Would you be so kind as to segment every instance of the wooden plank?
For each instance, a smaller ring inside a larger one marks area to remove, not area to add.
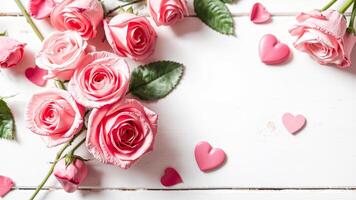
[[[356,67],[344,70],[318,65],[307,56],[293,49],[293,57],[288,64],[275,67],[266,66],[259,61],[257,48],[260,37],[267,33],[272,33],[291,46],[293,39],[286,30],[293,24],[293,17],[278,17],[271,24],[259,26],[252,24],[247,17],[236,17],[237,37],[224,36],[212,31],[195,18],[189,18],[171,28],[167,27],[158,27],[158,41],[155,53],[150,60],[168,59],[183,62],[186,66],[186,71],[182,81],[178,88],[166,98],[158,102],[146,104],[160,114],[159,129],[155,151],[145,157],[130,170],[123,170],[116,167],[103,165],[95,161],[90,161],[90,175],[83,185],[90,188],[110,187],[149,188],[162,188],[158,180],[165,167],[173,165],[181,174],[185,182],[173,188],[247,187],[356,187],[356,153],[355,148],[356,132],[356,107],[355,103]],[[28,43],[24,61],[14,69],[0,71],[0,95],[19,94],[8,101],[17,121],[17,140],[12,142],[0,141],[0,173],[12,177],[19,187],[35,187],[45,174],[55,153],[55,149],[47,149],[37,135],[32,134],[25,128],[24,117],[24,107],[32,93],[41,89],[29,82],[23,75],[25,68],[34,65],[33,56],[41,45],[22,17],[0,17],[0,23],[10,36]],[[209,141],[212,145],[223,148],[228,156],[228,161],[222,169],[206,174],[200,172],[194,160],[193,152],[195,144],[203,140]],[[285,131],[280,119],[284,112],[302,113],[307,117],[308,125],[298,136],[291,135]],[[101,42],[102,35],[92,43],[97,44],[99,50],[109,48]],[[52,178],[47,186],[59,186]],[[42,31],[48,34],[49,29],[41,23]],[[356,63],[356,54],[354,50],[353,57]],[[130,62],[133,68],[137,63]]]
[[[270,12],[276,15],[294,15],[299,12],[304,11],[308,11],[314,9],[321,9],[329,0],[318,1],[302,0],[294,1],[296,0],[264,0],[262,2]],[[245,0],[235,0],[233,4],[229,5],[230,11],[235,15],[242,15],[240,14],[246,15],[250,12],[252,5],[257,1]],[[19,13],[19,10],[13,0],[7,0],[2,2],[0,8],[0,13],[4,14],[5,13],[12,14]],[[107,8],[110,9],[123,3],[118,0],[105,0],[104,3]],[[189,6],[190,14],[193,15],[194,11],[193,0],[187,0]],[[138,7],[142,14],[147,14],[147,10],[145,8],[141,3]],[[339,1],[335,4],[334,8],[338,8],[344,1]],[[27,6],[29,0],[21,0]]]
[[[224,199],[225,200],[234,200],[238,199],[245,200],[283,200],[287,199],[290,200],[303,200],[307,199],[320,200],[354,200],[356,197],[356,191],[302,191],[294,190],[272,191],[236,191],[232,190],[220,191],[126,191],[104,190],[80,191],[70,194],[58,190],[56,191],[41,191],[38,200],[43,199],[60,200],[67,199],[78,200],[82,199],[89,200],[95,200],[99,199],[104,200],[121,199],[125,200],[132,199],[143,199],[148,200],[167,199],[178,200],[183,199],[206,200]],[[9,193],[4,199],[27,199],[31,193],[31,191],[16,190]]]

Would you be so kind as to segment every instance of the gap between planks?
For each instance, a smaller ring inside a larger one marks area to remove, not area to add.
[[[250,187],[206,187],[178,188],[141,188],[109,187],[80,187],[79,190],[86,191],[143,191],[168,191],[166,192],[173,191],[209,191],[213,190],[222,191],[281,191],[285,190],[292,191],[346,191],[344,190],[351,191],[356,191],[356,187]],[[36,189],[36,187],[13,187],[12,190],[22,190],[31,191]],[[48,191],[53,190],[62,190],[62,187],[45,187],[40,190]]]

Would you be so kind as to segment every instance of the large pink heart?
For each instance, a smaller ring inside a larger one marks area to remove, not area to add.
[[[177,171],[173,168],[171,167],[167,167],[169,168],[166,168],[162,177],[161,178],[161,184],[167,187],[175,185],[183,182],[181,177]]]
[[[0,197],[4,197],[11,189],[12,185],[13,187],[13,182],[10,178],[3,176],[0,175]]]
[[[250,15],[250,20],[255,23],[258,24],[269,22],[271,19],[271,15],[261,3],[255,3],[252,8]]]
[[[217,148],[212,148],[212,146],[207,142],[201,142],[196,145],[195,150],[195,158],[200,170],[206,172],[217,168],[221,166],[224,162],[226,158],[225,152],[221,149]]]
[[[275,36],[271,34],[266,34],[268,35],[264,35],[260,41],[259,48],[259,54],[262,61],[263,62],[270,65],[275,64],[279,64],[284,62],[289,59],[290,53],[290,49],[287,45],[280,42],[279,42]]]
[[[29,81],[30,80],[33,83],[37,85],[42,87],[45,86],[46,82],[47,81],[43,78],[48,74],[48,71],[46,70],[44,70],[36,66],[32,67],[34,68],[27,68],[25,72],[25,75]]]
[[[285,127],[291,134],[295,134],[299,131],[304,127],[306,122],[306,118],[302,115],[299,115],[295,116],[290,113],[285,113],[282,118],[282,121]]]

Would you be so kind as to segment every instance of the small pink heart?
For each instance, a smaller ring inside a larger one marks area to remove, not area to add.
[[[165,169],[164,173],[161,178],[161,184],[164,186],[169,187],[183,182],[181,177],[177,171],[173,168],[171,167],[169,167]]]
[[[4,197],[11,189],[13,185],[13,182],[10,178],[3,176],[0,175],[0,197]]]
[[[295,116],[290,113],[285,113],[282,118],[282,121],[285,127],[291,134],[295,134],[299,131],[304,127],[306,123],[306,119],[303,115],[299,115]]]
[[[250,20],[255,23],[258,24],[269,22],[271,19],[271,15],[261,3],[255,3],[252,8],[250,15]]]
[[[30,80],[33,83],[37,85],[37,86],[41,86],[41,87],[45,86],[47,81],[42,77],[46,76],[48,73],[48,71],[46,70],[44,70],[36,66],[32,68],[31,67],[26,69],[25,74],[25,75],[29,81]]]
[[[195,158],[200,170],[206,172],[217,168],[221,166],[224,162],[226,158],[226,154],[225,153],[222,149],[216,148],[212,148],[212,146],[207,142],[201,142],[196,145],[195,150]]]
[[[275,64],[279,64],[289,59],[290,53],[290,49],[287,45],[280,42],[279,42],[275,36],[271,34],[266,34],[268,35],[264,35],[260,41],[259,48],[259,54],[262,61],[263,62],[270,65]]]

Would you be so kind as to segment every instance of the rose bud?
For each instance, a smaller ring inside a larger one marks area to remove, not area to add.
[[[75,191],[77,190],[79,185],[86,177],[88,173],[88,169],[84,162],[84,161],[79,158],[74,158],[70,163],[66,163],[65,159],[61,159],[55,166],[54,171],[54,175],[56,178],[60,183],[65,191],[70,193]]]
[[[49,17],[50,14],[56,5],[56,1],[54,0],[30,0],[29,3],[29,13],[33,18],[38,19],[43,19],[47,17]]]
[[[152,151],[157,131],[157,122],[158,116],[152,111],[142,105],[139,101],[132,99],[124,99],[122,101],[93,110],[89,116],[86,143],[89,152],[97,159],[106,164],[112,164],[120,167],[126,169],[130,167],[135,162],[146,153]]]
[[[10,38],[8,37],[0,37],[0,68],[9,68],[14,66],[20,62],[23,56],[24,52],[24,48],[26,44]]]
[[[120,56],[124,57],[128,57],[134,60],[144,60],[148,58],[154,51],[156,40],[157,35],[154,29],[146,17],[142,16],[137,16],[133,14],[127,13],[122,13],[114,17],[109,21],[104,20],[104,27],[106,38],[113,50]]]
[[[187,4],[185,0],[148,0],[148,9],[155,22],[158,26],[163,25],[172,25],[181,20],[185,18],[184,17],[188,15],[188,11]]]
[[[78,32],[84,39],[87,39],[95,37],[97,32],[97,28],[100,23],[103,19],[104,13],[101,3],[97,0],[65,0],[57,5],[51,14],[51,22],[54,27],[60,31],[71,30]]]
[[[47,90],[34,94],[30,100],[26,108],[25,114],[27,126],[32,132],[41,135],[48,147],[53,147],[71,140],[81,129],[83,125],[83,117],[85,112],[85,108],[77,104],[70,94],[67,91],[58,89],[47,89]]]
[[[129,67],[125,61],[115,54],[107,52],[95,52],[87,55],[83,61],[79,65],[68,85],[68,89],[76,101],[82,105],[90,108],[99,107],[117,102],[123,98],[128,90],[130,75]]]
[[[72,76],[79,62],[82,60],[89,48],[87,43],[77,32],[69,31],[64,32],[54,32],[44,40],[41,50],[37,53],[35,62],[38,67],[48,71],[48,75],[45,77],[46,79],[53,78],[58,78],[64,80],[69,80]]]

